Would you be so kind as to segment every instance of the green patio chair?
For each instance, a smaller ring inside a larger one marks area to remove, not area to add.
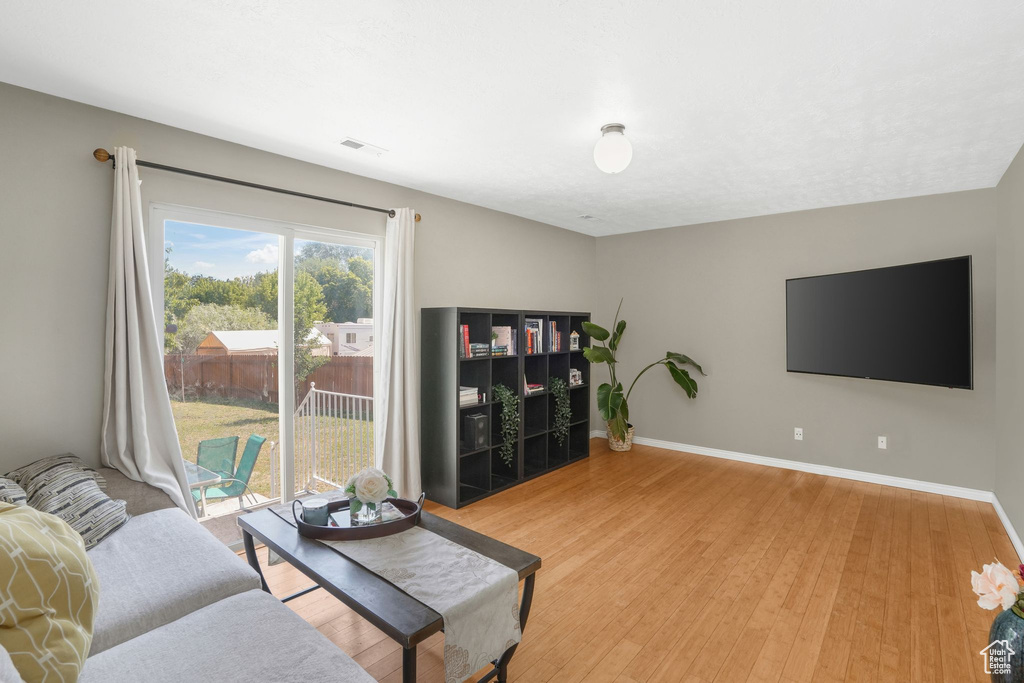
[[[222,482],[205,488],[205,498],[207,502],[224,499],[237,498],[240,511],[245,509],[243,498],[248,495],[254,505],[257,501],[255,495],[249,487],[248,483],[261,450],[267,438],[252,434],[248,439],[236,469],[232,461],[232,471],[224,473],[214,469],[222,476]],[[193,490],[193,497],[198,503],[201,497],[200,492]],[[228,437],[234,439],[237,447],[238,437]],[[213,441],[222,441],[222,439],[210,440]]]
[[[199,441],[197,452],[197,464],[202,467],[224,478],[230,478],[234,476],[237,451],[239,437],[233,436]]]

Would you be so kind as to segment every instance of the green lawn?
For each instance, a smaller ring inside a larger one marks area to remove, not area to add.
[[[182,452],[186,460],[195,462],[199,442],[206,439],[230,436],[240,436],[238,454],[239,458],[250,433],[269,439],[261,451],[249,485],[256,492],[269,497],[271,493],[270,480],[271,463],[269,441],[279,441],[278,405],[251,400],[206,398],[200,401],[183,402],[172,397],[172,407]],[[312,454],[314,444],[318,457],[318,475],[333,481],[342,481],[359,469],[372,464],[373,442],[373,423],[339,417],[319,417],[316,422],[316,433],[313,439],[308,418],[298,418],[295,427],[296,487],[303,488],[312,474]]]

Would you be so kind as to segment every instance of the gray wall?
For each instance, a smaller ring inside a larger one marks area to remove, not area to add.
[[[638,436],[989,490],[993,487],[992,465],[994,461],[996,254],[994,189],[808,211],[599,238],[597,248],[598,293],[594,319],[609,325],[620,296],[629,328],[620,353],[622,382],[668,350],[686,353],[702,363],[709,376],[701,379],[698,399],[688,402],[666,372],[644,375],[629,405]],[[967,391],[855,379],[786,373],[785,279],[963,255],[974,255],[975,390]],[[876,436],[887,435],[889,450],[877,450]],[[793,428],[804,429],[804,441],[793,440]],[[607,376],[600,368],[594,368],[596,381]]]
[[[1024,484],[1024,458],[1022,454],[1024,439],[1024,394],[1021,387],[1023,365],[1020,361],[1024,312],[1024,295],[1020,293],[1021,271],[1024,264],[1024,153],[1022,148],[996,188],[997,204],[998,281],[997,290],[997,456],[995,471],[995,491],[1005,511],[1019,532],[1024,532],[1024,500],[1021,495]]]
[[[0,266],[0,387],[0,470],[52,453],[73,450],[95,461],[100,417],[103,329],[112,176],[109,168],[92,160],[92,148],[128,144],[144,158],[382,206],[412,206],[424,216],[417,233],[417,277],[419,306],[463,305],[593,310],[597,321],[609,321],[620,295],[630,327],[621,355],[624,367],[634,369],[670,348],[692,354],[710,371],[695,402],[684,401],[666,375],[651,374],[642,381],[632,403],[634,422],[642,436],[991,490],[996,447],[996,197],[999,201],[1000,279],[1000,377],[999,462],[1012,481],[1024,481],[1024,469],[1010,444],[1020,443],[1014,327],[1024,314],[1024,299],[1016,296],[1012,268],[1024,255],[1013,233],[1021,227],[1024,165],[1019,158],[997,189],[786,214],[595,239],[516,217],[274,155],[0,83],[0,190],[2,194]],[[965,254],[975,256],[975,390],[971,392],[858,380],[785,373],[784,284],[785,278]],[[144,170],[144,199],[380,234],[384,224],[379,215]],[[1000,499],[1024,527],[1024,508],[1005,491]],[[540,275],[523,279],[520,268],[529,260]],[[877,434],[889,436],[889,451],[874,448]],[[791,439],[794,425],[805,428],[804,442]]]
[[[70,450],[97,462],[101,406],[105,300],[112,187],[111,167],[95,162],[90,154],[95,147],[133,146],[144,159],[385,207],[411,206],[424,217],[417,227],[416,256],[418,306],[451,305],[581,310],[591,310],[590,279],[595,258],[595,238],[448,199],[298,161],[0,83],[0,191],[3,200],[0,209],[0,283],[0,472],[38,457]],[[382,235],[385,219],[378,214],[142,169],[144,200],[172,203]],[[531,262],[533,275],[522,277],[523,264]]]

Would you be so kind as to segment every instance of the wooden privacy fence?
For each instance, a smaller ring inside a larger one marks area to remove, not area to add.
[[[166,355],[164,366],[165,379],[170,393],[180,397],[183,383],[186,400],[210,396],[258,400],[270,403],[278,403],[277,355]],[[304,379],[299,394],[300,398],[307,393],[311,382],[315,382],[318,389],[356,396],[373,397],[373,357],[335,356]]]

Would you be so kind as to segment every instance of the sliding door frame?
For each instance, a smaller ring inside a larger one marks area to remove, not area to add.
[[[364,247],[373,249],[373,314],[375,322],[373,367],[374,387],[373,407],[376,420],[380,386],[380,350],[378,326],[381,322],[382,303],[379,295],[383,237],[329,228],[152,201],[149,208],[149,221],[147,231],[147,248],[152,292],[160,340],[164,338],[163,322],[164,306],[164,224],[167,220],[263,233],[278,236],[278,326],[282,342],[279,350],[278,369],[279,425],[279,459],[282,502],[289,502],[294,498],[295,488],[294,463],[294,415],[295,411],[294,382],[294,246],[296,239]],[[375,461],[379,464],[381,445],[374,440]]]

